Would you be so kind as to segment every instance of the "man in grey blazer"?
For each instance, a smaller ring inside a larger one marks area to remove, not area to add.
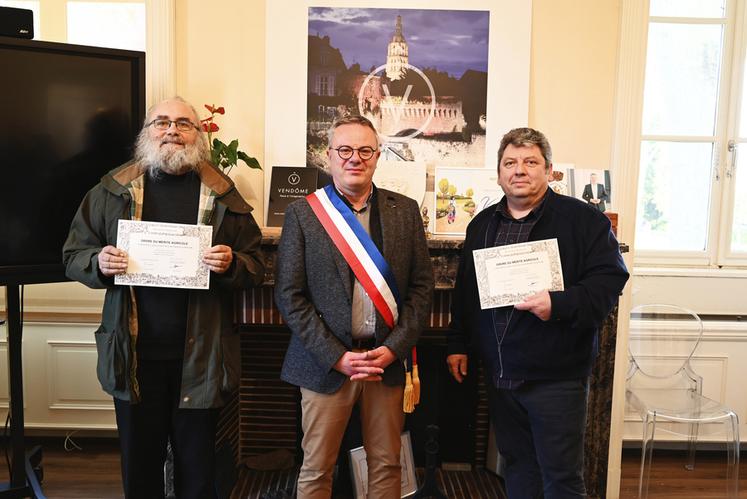
[[[404,424],[403,395],[405,375],[403,362],[408,356],[428,318],[433,288],[433,274],[417,202],[402,195],[374,187],[372,179],[380,153],[377,133],[372,123],[361,116],[349,116],[336,121],[329,130],[328,160],[334,188],[325,191],[350,210],[387,262],[399,292],[398,320],[390,328],[320,221],[308,199],[298,200],[287,207],[278,254],[275,291],[276,303],[292,334],[280,378],[301,388],[304,461],[298,479],[298,498],[327,498],[331,497],[332,475],[342,438],[353,407],[358,403],[368,470],[368,496],[378,498],[400,498],[400,434]]]

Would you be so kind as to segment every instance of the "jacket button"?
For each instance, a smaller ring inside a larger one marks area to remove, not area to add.
[[[183,398],[183,402],[185,402],[186,403],[190,401],[190,398],[191,397],[187,396]]]
[[[194,338],[190,338],[189,337],[188,342],[190,345],[194,344],[195,340]]]

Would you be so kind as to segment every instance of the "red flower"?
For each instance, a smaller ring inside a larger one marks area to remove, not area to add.
[[[219,129],[218,125],[211,121],[209,122],[203,122],[202,124],[202,128],[204,132],[210,133],[217,132]]]
[[[223,106],[217,108],[211,105],[204,105],[204,106],[207,110],[213,114],[221,114],[221,115],[225,114],[225,110]]]

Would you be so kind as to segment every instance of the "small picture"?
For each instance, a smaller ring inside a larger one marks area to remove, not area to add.
[[[400,461],[402,469],[401,480],[401,497],[406,497],[417,491],[417,482],[411,440],[409,430],[401,434],[401,446]],[[355,499],[365,499],[368,493],[366,452],[362,446],[349,450],[350,465],[353,485],[355,489]]]
[[[549,186],[555,193],[565,195],[571,195],[570,184],[570,175],[575,165],[568,163],[554,163],[552,170],[548,178]]]
[[[467,224],[483,209],[496,203],[502,198],[503,192],[497,182],[497,171],[493,169],[446,168],[436,167],[434,199],[435,197],[435,233],[462,235],[466,233]]]
[[[588,203],[590,205],[602,212],[612,210],[612,201],[610,175],[609,170],[597,169],[574,169],[571,176],[572,188],[571,192],[573,196]]]

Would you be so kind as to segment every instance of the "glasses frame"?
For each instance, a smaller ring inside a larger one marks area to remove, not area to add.
[[[364,146],[359,148],[355,148],[345,145],[343,145],[336,148],[329,147],[330,150],[335,150],[340,158],[344,160],[348,160],[353,157],[356,152],[361,160],[365,161],[369,160],[373,158],[378,148],[374,148],[370,146]],[[340,149],[350,149],[350,155],[343,155]],[[366,154],[365,155],[361,153],[361,150],[367,150],[370,149],[371,151],[370,155]]]
[[[187,132],[199,129],[198,125],[194,124],[194,123],[187,119],[182,119],[172,120],[164,118],[157,118],[146,124],[146,128],[147,127],[153,126],[154,129],[162,131],[167,131],[173,124],[177,130],[183,132]],[[159,121],[169,123],[166,128],[159,128],[155,126],[155,123]],[[178,126],[181,124],[186,124],[190,125],[190,128],[182,129]]]

